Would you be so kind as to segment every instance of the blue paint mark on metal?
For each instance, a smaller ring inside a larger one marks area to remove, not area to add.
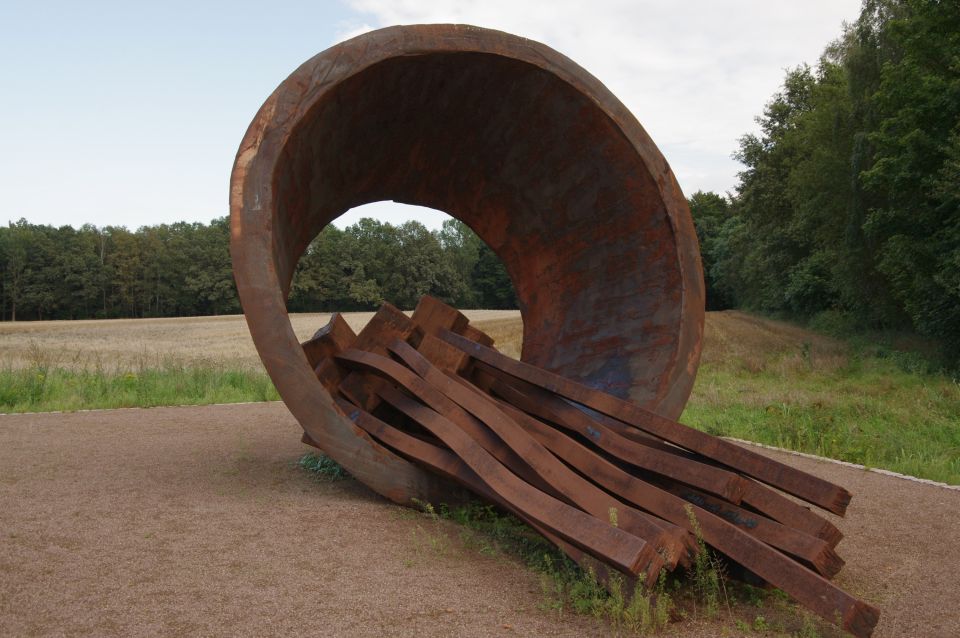
[[[754,528],[759,524],[756,519],[741,516],[737,511],[726,509],[716,503],[708,503],[702,495],[690,492],[686,492],[680,495],[685,500],[694,504],[734,524],[750,529]]]
[[[608,357],[601,367],[587,375],[582,381],[593,388],[621,398],[626,398],[632,385],[629,358],[621,356]]]
[[[601,432],[593,428],[594,427],[587,426],[586,433],[587,431],[588,436],[594,440],[599,442],[601,437]]]
[[[354,410],[354,411],[350,413],[349,417],[352,421],[356,421],[360,414],[360,410]]]
[[[562,398],[566,403],[578,409],[585,414],[595,420],[599,420],[603,419],[605,415],[596,410],[582,404],[569,400],[565,398]]]

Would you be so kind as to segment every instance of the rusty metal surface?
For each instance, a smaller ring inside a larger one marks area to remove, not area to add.
[[[385,28],[336,45],[304,63],[277,88],[255,116],[239,148],[231,179],[231,249],[239,294],[256,347],[281,396],[313,440],[369,486],[397,501],[434,496],[444,488],[438,480],[373,441],[338,409],[313,374],[286,316],[285,303],[295,265],[308,244],[327,223],[354,206],[387,199],[440,209],[470,225],[504,262],[519,296],[524,323],[523,360],[633,401],[668,418],[678,418],[689,394],[699,359],[703,326],[704,288],[696,237],[685,200],[666,161],[635,118],[596,78],[562,55],[541,44],[509,34],[462,25],[419,25]]]
[[[448,331],[443,331],[441,338],[466,353],[493,368],[623,422],[685,449],[693,451],[767,483],[834,513],[842,516],[851,498],[850,493],[844,488],[763,456],[722,439],[640,408],[635,404],[531,365],[511,359],[495,350]],[[604,428],[598,421],[595,427]]]

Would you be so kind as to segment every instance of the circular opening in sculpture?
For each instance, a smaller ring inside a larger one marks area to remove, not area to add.
[[[479,311],[516,311],[518,307],[514,287],[501,260],[466,224],[439,210],[384,201],[352,208],[322,229],[303,253],[296,267],[287,304],[288,312],[346,312],[375,310],[385,300],[404,310],[412,310],[423,295],[429,295],[462,310],[479,320],[508,317],[503,312],[491,314]],[[512,354],[519,356],[521,332],[508,346]]]

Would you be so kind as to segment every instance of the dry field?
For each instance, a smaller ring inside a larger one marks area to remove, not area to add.
[[[226,316],[149,319],[131,319],[0,323],[0,365],[18,367],[34,365],[40,357],[50,366],[122,368],[147,366],[160,362],[214,362],[225,365],[260,366],[243,314]],[[514,340],[519,344],[521,331],[518,311],[470,310],[465,312],[471,320],[492,327],[495,337],[515,331]],[[295,332],[304,341],[329,320],[329,314],[302,313],[290,315]],[[373,313],[343,313],[349,324],[357,331],[365,325]]]
[[[11,367],[31,366],[41,356],[52,366],[102,366],[106,368],[137,366],[159,361],[190,362],[215,362],[227,365],[260,365],[242,314],[226,316],[202,317],[0,323],[0,362]],[[717,363],[735,358],[749,368],[762,368],[771,357],[787,352],[800,353],[804,343],[809,343],[814,357],[830,365],[836,365],[845,359],[847,348],[844,344],[788,324],[760,318],[736,311],[707,313],[703,363]],[[499,350],[518,358],[522,341],[522,324],[518,310],[466,310],[466,316],[495,339]],[[295,332],[304,341],[329,320],[329,313],[296,313],[290,315]],[[366,324],[373,313],[343,313],[349,324],[357,331]]]

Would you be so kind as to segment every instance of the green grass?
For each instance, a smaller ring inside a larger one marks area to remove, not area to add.
[[[681,419],[714,434],[749,440],[953,484],[960,484],[960,382],[946,375],[928,372],[910,356],[878,356],[863,349],[848,355],[819,358],[811,355],[808,343],[797,353],[781,353],[762,362],[714,361],[701,365],[694,392]]]
[[[306,453],[299,459],[298,464],[300,467],[314,475],[318,480],[334,482],[344,480],[350,478],[350,474],[340,465],[330,458],[322,454],[314,453]]]
[[[146,407],[173,405],[193,405],[278,400],[279,396],[265,372],[228,368],[212,364],[186,366],[170,364],[158,367],[111,371],[100,369],[77,370],[36,366],[28,368],[0,368],[0,413],[59,411],[105,408]]]

